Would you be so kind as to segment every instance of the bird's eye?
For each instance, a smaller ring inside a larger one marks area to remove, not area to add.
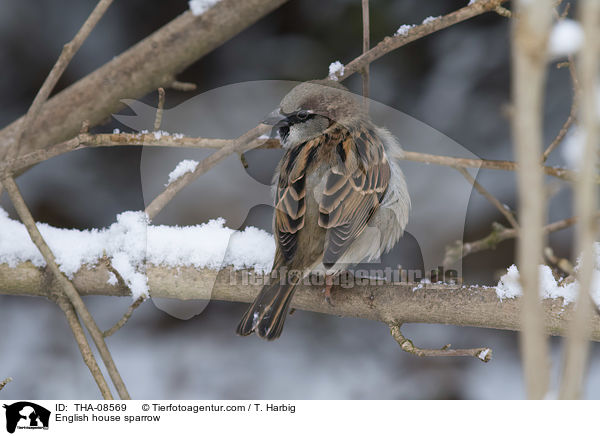
[[[306,120],[308,118],[309,112],[306,110],[301,110],[297,112],[297,118],[302,121]]]

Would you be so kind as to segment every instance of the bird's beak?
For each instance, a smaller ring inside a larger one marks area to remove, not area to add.
[[[281,113],[280,109],[276,109],[268,115],[262,122],[263,124],[272,125],[274,126],[279,124],[285,121],[286,117]]]

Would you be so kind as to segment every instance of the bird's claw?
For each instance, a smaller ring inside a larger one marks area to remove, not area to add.
[[[335,306],[332,301],[331,290],[331,285],[327,285],[323,290],[323,291],[325,295],[325,300],[329,305],[333,307]]]

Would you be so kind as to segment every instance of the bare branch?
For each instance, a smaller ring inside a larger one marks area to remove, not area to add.
[[[460,259],[474,253],[489,249],[495,249],[498,244],[506,240],[515,238],[519,235],[515,229],[509,229],[498,223],[493,223],[491,232],[485,237],[475,241],[467,242],[457,241],[457,243],[446,248],[445,258],[443,263],[444,267],[448,267]],[[544,234],[548,234],[571,227],[577,222],[577,217],[566,218],[546,225],[543,229]],[[600,213],[596,213],[596,220],[600,219]]]
[[[552,20],[552,4],[546,0],[521,0],[516,2],[517,12],[513,30],[512,45],[513,58],[512,75],[512,97],[514,104],[513,129],[515,155],[520,166],[517,176],[519,196],[519,216],[521,228],[517,251],[517,258],[524,295],[523,300],[523,330],[521,336],[521,347],[526,385],[529,398],[542,399],[547,393],[549,378],[548,345],[543,326],[543,315],[539,300],[538,271],[544,245],[542,229],[546,212],[545,196],[543,194],[543,172],[540,164],[542,149],[542,107],[545,76],[547,42]]]
[[[175,80],[169,84],[169,87],[175,90],[187,92],[188,91],[193,91],[197,89],[197,85],[194,83],[186,82],[182,82]]]
[[[403,151],[402,155],[393,157],[410,161],[429,163],[445,166],[489,169],[511,171],[516,171],[518,168],[518,163],[510,161],[492,160],[476,159],[460,158],[407,151]],[[576,173],[567,169],[545,166],[542,167],[544,173],[567,181],[574,181],[576,177]],[[596,182],[600,184],[600,177],[596,177]]]
[[[160,87],[162,88],[158,88],[158,94],[159,96],[157,108],[153,129],[154,131],[158,131],[160,128],[162,120],[164,106],[165,96],[165,92],[164,88]]]
[[[121,399],[130,399],[126,387],[107,347],[102,334],[88,310],[75,287],[60,270],[50,249],[40,233],[30,212],[26,205],[20,192],[12,177],[8,176],[3,180],[3,184],[21,220],[25,226],[32,240],[39,250],[46,262],[47,266],[50,270],[59,286],[59,292],[64,293],[76,310],[90,334],[101,356],[109,374],[118,392]]]
[[[114,399],[107,383],[96,361],[73,306],[67,298],[63,296],[56,298],[56,303],[61,309],[63,311],[77,343],[83,359],[96,383],[102,395],[105,400],[112,400]]]
[[[266,141],[258,139],[260,136],[269,131],[273,127],[263,124],[259,124],[231,143],[215,152],[201,162],[193,172],[188,173],[169,184],[164,191],[160,194],[149,204],[145,210],[150,219],[153,219],[175,196],[179,191],[210,169],[215,165],[233,153],[239,152],[241,153],[259,146]]]
[[[573,265],[566,259],[557,257],[551,247],[545,247],[544,251],[544,255],[546,259],[568,275],[574,275],[574,270]]]
[[[563,377],[560,388],[560,399],[575,399],[581,397],[583,381],[589,352],[589,323],[592,313],[592,302],[590,296],[594,266],[594,244],[598,231],[594,215],[597,209],[598,190],[594,180],[596,174],[597,146],[600,135],[598,119],[597,96],[599,82],[598,77],[600,66],[600,2],[596,0],[582,0],[579,4],[580,14],[585,36],[581,54],[579,59],[582,91],[582,126],[585,132],[585,143],[580,164],[579,176],[575,186],[575,209],[580,218],[580,223],[576,228],[576,242],[577,252],[581,254],[581,264],[577,273],[580,286],[575,317],[570,326],[565,348]]]
[[[579,101],[579,95],[578,82],[572,56],[569,56],[569,61],[567,62],[572,80],[573,86],[573,98],[569,115],[557,135],[544,152],[542,158],[542,163],[545,162],[554,149],[562,142],[571,126],[576,120]]]
[[[401,324],[393,323],[389,327],[392,336],[400,346],[402,350],[420,357],[475,357],[483,362],[490,362],[492,355],[492,350],[488,347],[468,349],[452,349],[450,343],[439,349],[426,349],[415,346],[412,341],[406,338],[401,331]]]
[[[24,133],[26,129],[30,129],[37,117],[42,107],[73,57],[111,4],[113,0],[100,0],[94,9],[70,43],[65,44],[59,57],[38,92],[23,121],[18,125],[18,129],[15,135],[15,139],[10,146],[5,156],[6,160],[11,161],[17,156]]]
[[[64,153],[86,147],[135,145],[169,147],[206,148],[212,148],[219,149],[233,146],[235,140],[207,138],[197,138],[163,135],[158,139],[153,133],[143,134],[134,134],[121,133],[117,134],[99,134],[93,135],[83,134],[54,146],[50,149],[37,151],[20,157],[15,163],[15,168],[19,168],[39,162]],[[392,157],[405,160],[454,167],[480,168],[510,171],[516,171],[518,167],[517,163],[510,161],[460,158],[408,151],[403,151],[402,155]],[[552,167],[543,167],[546,174],[568,181],[574,181],[577,174],[567,169]],[[258,144],[254,143],[252,148],[280,148],[280,141],[273,139],[266,139]],[[600,183],[600,176],[596,181]],[[0,169],[4,168],[1,162]]]
[[[112,327],[104,332],[102,336],[107,337],[111,336],[124,326],[131,317],[135,309],[141,305],[146,299],[144,296],[140,296],[135,302],[131,304],[126,312],[120,320]]]
[[[233,146],[236,140],[208,138],[197,138],[174,135],[162,135],[134,133],[93,134],[83,133],[73,138],[55,145],[47,149],[39,150],[19,156],[13,163],[13,169],[16,171],[71,151],[92,147],[126,146],[150,146],[221,149]],[[403,151],[402,155],[392,155],[393,158],[452,167],[478,168],[511,171],[515,171],[518,167],[517,163],[510,161],[460,158],[408,151]],[[567,181],[575,181],[576,173],[567,169],[544,166],[543,169],[546,174]],[[262,138],[250,144],[248,149],[257,148],[281,148],[279,140]],[[8,166],[6,162],[0,162],[0,172],[5,171]],[[596,177],[596,182],[600,184],[600,177]]]
[[[488,200],[491,204],[495,206],[498,211],[505,217],[514,229],[518,230],[519,227],[516,219],[510,210],[508,210],[505,206],[480,184],[475,180],[465,168],[461,167],[455,168],[474,186],[476,190]]]
[[[370,29],[369,6],[369,0],[361,0],[362,8],[362,13],[363,35],[363,54],[369,51],[370,45]],[[366,107],[367,112],[368,110],[369,84],[369,66],[368,64],[363,67],[361,72],[362,78],[362,89],[363,101]]]

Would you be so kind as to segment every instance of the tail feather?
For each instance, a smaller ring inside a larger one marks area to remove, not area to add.
[[[269,340],[273,340],[280,337],[296,285],[296,283],[282,284],[275,280],[265,285],[250,307],[245,313],[237,328],[237,334],[243,336],[249,335],[255,331],[259,337]]]

